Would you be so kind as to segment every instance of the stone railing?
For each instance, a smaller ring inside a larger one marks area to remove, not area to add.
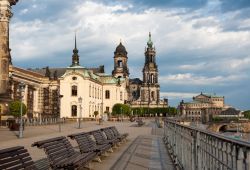
[[[56,118],[40,118],[42,119],[36,118],[28,118],[30,119],[24,118],[23,121],[25,126],[34,126],[45,125],[49,125],[61,123],[64,123],[65,120],[64,119]],[[18,122],[21,120],[19,119],[17,120],[15,121]]]
[[[250,170],[250,143],[225,137],[218,134],[213,133],[203,130],[198,129],[193,127],[186,126],[175,122],[174,120],[166,119],[164,122],[164,140],[175,163],[178,166],[182,169],[189,170],[246,170]]]

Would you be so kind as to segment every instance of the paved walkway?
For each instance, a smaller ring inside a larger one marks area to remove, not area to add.
[[[127,149],[118,160],[112,167],[111,170],[142,170],[146,170],[150,169],[151,170],[155,169],[160,170],[173,170],[175,169],[172,161],[162,141],[162,137],[151,135],[147,135],[145,136],[141,136],[137,137],[134,141]]]

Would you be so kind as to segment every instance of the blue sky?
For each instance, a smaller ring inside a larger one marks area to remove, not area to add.
[[[74,38],[74,31],[77,30],[77,39],[81,65],[88,67],[94,67],[104,64],[106,73],[111,73],[113,66],[113,53],[121,38],[128,52],[130,73],[130,77],[141,77],[144,60],[144,51],[148,37],[148,32],[151,31],[153,40],[157,53],[157,59],[160,75],[159,79],[161,84],[161,96],[169,98],[171,105],[177,105],[180,100],[190,101],[193,96],[203,92],[211,93],[224,96],[227,104],[243,110],[250,109],[250,0],[156,0],[69,0],[21,0],[13,8],[14,15],[11,21],[10,32],[12,55],[14,65],[26,68],[49,67],[65,67],[71,64],[71,60]]]

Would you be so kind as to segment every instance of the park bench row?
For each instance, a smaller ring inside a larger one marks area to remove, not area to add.
[[[49,139],[36,142],[32,144],[33,147],[37,147],[44,150],[48,158],[51,169],[65,169],[69,170],[74,169],[79,169],[89,165],[92,160],[96,160],[101,162],[101,155],[107,155],[107,152],[113,152],[113,148],[118,147],[121,143],[125,142],[128,135],[128,133],[120,134],[116,127],[112,126],[88,132],[85,132],[68,135],[69,138],[76,141],[80,149],[80,153],[75,151],[69,140],[65,136],[57,137]],[[12,170],[25,169],[37,169],[34,164],[27,150],[22,146],[14,147],[0,150],[0,169]]]

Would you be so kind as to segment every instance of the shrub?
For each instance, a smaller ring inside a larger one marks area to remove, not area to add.
[[[11,101],[9,108],[11,116],[12,115],[15,117],[20,117],[21,106],[21,102],[19,101],[13,101],[12,103]],[[23,102],[22,104],[22,115],[25,115],[27,110],[26,106]]]

